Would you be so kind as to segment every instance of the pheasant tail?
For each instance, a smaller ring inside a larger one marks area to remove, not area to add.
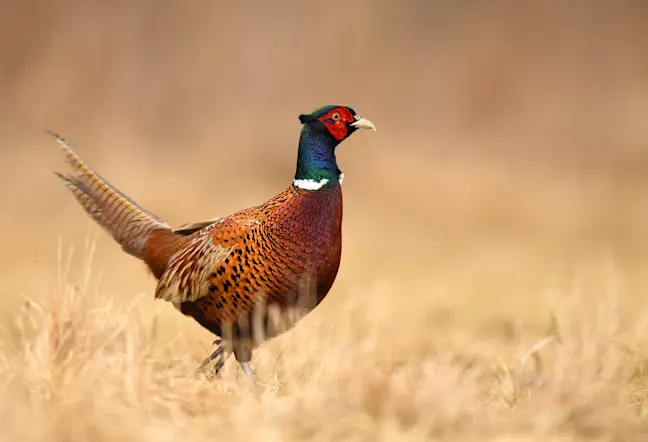
[[[56,133],[47,132],[55,137],[64,152],[67,163],[72,167],[72,172],[65,174],[55,172],[63,181],[87,213],[119,243],[124,251],[144,261],[157,277],[162,274],[170,257],[177,250],[182,236],[172,231],[169,225],[155,215],[145,210],[88,166],[73,150],[66,140]]]

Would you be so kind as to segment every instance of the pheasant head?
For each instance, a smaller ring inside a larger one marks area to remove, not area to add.
[[[342,182],[343,176],[337,164],[335,152],[338,145],[358,129],[371,129],[376,130],[374,125],[368,120],[357,115],[355,111],[350,107],[335,105],[330,105],[318,109],[310,114],[300,114],[299,119],[303,126],[300,135],[297,165],[294,181],[296,186],[306,190],[318,190],[326,186],[333,186]]]

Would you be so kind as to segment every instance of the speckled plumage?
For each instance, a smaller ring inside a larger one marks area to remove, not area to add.
[[[192,316],[205,327],[220,336],[224,323],[233,323],[244,314],[251,322],[255,304],[261,303],[267,306],[290,307],[298,295],[299,279],[316,278],[317,302],[321,301],[332,285],[339,267],[341,251],[342,193],[340,184],[315,192],[303,190],[293,185],[262,205],[240,211],[188,236],[188,244],[170,259],[168,267],[158,283],[155,296],[173,303]]]
[[[229,216],[172,229],[164,221],[144,210],[87,166],[61,137],[55,134],[73,170],[69,175],[58,174],[88,213],[113,236],[126,252],[143,260],[158,281],[154,297],[170,302],[178,309],[221,338],[220,346],[208,360],[218,357],[217,368],[225,362],[224,350],[232,350],[247,375],[253,376],[249,364],[252,350],[260,341],[275,336],[295,323],[280,326],[270,321],[269,312],[274,308],[281,313],[299,305],[307,312],[316,307],[331,289],[339,268],[341,255],[343,202],[335,151],[338,144],[358,128],[374,128],[370,122],[357,116],[350,107],[330,106],[300,117],[303,127],[300,139],[297,169],[294,182],[279,194],[262,204],[239,211]],[[320,182],[315,188],[302,184]]]

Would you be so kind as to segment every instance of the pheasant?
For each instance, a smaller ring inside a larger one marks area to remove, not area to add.
[[[218,337],[214,342],[216,349],[198,368],[204,367],[213,361],[216,374],[232,352],[243,372],[254,385],[255,375],[250,363],[253,350],[262,342],[280,334],[294,325],[300,318],[281,324],[271,318],[272,307],[281,314],[301,306],[305,315],[313,310],[324,298],[332,287],[340,265],[342,242],[341,230],[343,207],[341,186],[344,176],[337,164],[335,151],[338,145],[358,129],[376,129],[370,121],[357,115],[351,107],[331,105],[298,116],[302,125],[298,146],[296,170],[292,184],[279,194],[259,205],[238,211],[228,216],[185,225],[175,229],[154,214],[145,210],[89,167],[60,135],[50,132],[61,146],[72,171],[67,174],[56,173],[88,214],[113,237],[125,252],[143,261],[157,281],[154,297],[169,302],[184,315],[192,317],[202,326]]]

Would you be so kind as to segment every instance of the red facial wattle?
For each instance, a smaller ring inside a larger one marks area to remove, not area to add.
[[[348,109],[340,107],[342,108],[337,108],[330,111],[327,114],[317,119],[323,122],[330,133],[336,140],[341,141],[348,136],[348,128],[347,123],[355,122],[354,117]]]

